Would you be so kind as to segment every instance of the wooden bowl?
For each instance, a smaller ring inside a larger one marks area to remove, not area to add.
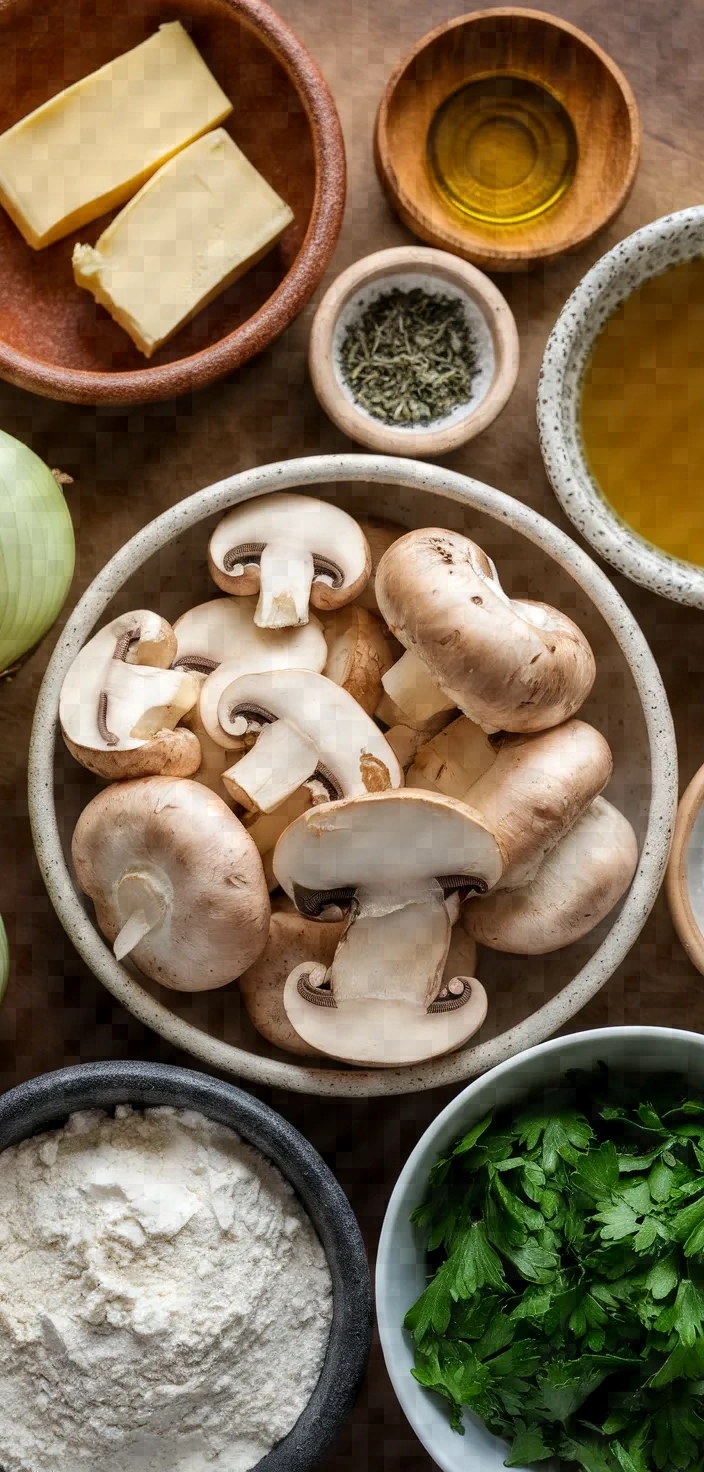
[[[64,88],[149,37],[164,21],[181,20],[235,108],[223,125],[263,175],[291,206],[295,218],[277,247],[187,325],[147,362],[122,328],[73,281],[71,255],[76,239],[93,244],[112,216],[108,214],[42,251],[31,250],[7,215],[0,209],[0,377],[41,395],[71,402],[125,404],[161,400],[198,389],[234,370],[273,341],[287,327],[314,291],[331,257],[342,222],[346,180],[344,146],[336,107],[317,65],[286,24],[261,0],[130,0],[96,11],[95,0],[46,0],[40,7],[29,0],[9,0],[3,5],[0,56],[0,132]]]
[[[704,765],[697,772],[685,791],[679,804],[665,886],[671,916],[680,940],[693,965],[704,975]]]
[[[668,854],[677,796],[677,755],[672,720],[659,671],[637,623],[603,571],[559,529],[518,500],[451,470],[397,457],[351,454],[315,456],[254,468],[224,480],[178,503],[137,533],[98,574],[69,618],[47,669],[37,703],[30,750],[29,805],[38,862],[57,915],[87,965],[123,1005],[176,1046],[191,1053],[209,1068],[227,1071],[258,1084],[315,1094],[355,1097],[405,1093],[464,1082],[565,1026],[615,971],[636,940],[658,893]],[[505,587],[514,596],[548,601],[576,620],[590,641],[597,660],[597,679],[581,714],[604,734],[614,753],[614,774],[605,794],[629,817],[637,834],[641,857],[632,887],[620,906],[580,942],[545,956],[517,957],[487,950],[480,954],[478,973],[489,997],[489,1014],[479,1034],[459,1052],[415,1065],[376,1069],[346,1067],[330,1059],[303,1059],[278,1051],[256,1032],[245,1012],[237,983],[209,992],[183,994],[163,989],[117,960],[97,928],[91,904],[79,891],[70,867],[71,836],[79,814],[97,791],[96,780],[72,759],[57,733],[59,694],[68,666],[95,628],[132,608],[157,608],[169,621],[216,592],[206,569],[209,532],[226,509],[253,496],[291,489],[319,496],[357,515],[376,515],[407,527],[446,526],[475,539],[495,559]]]
[[[383,95],[376,120],[375,157],[380,180],[396,213],[419,238],[494,271],[527,269],[580,247],[610,221],[625,203],[634,181],[640,150],[640,124],[636,103],[628,82],[613,61],[584,33],[561,19],[543,12],[510,7],[476,12],[453,20],[424,36],[393,72]],[[558,201],[542,213],[519,224],[498,226],[469,219],[436,191],[427,158],[428,132],[437,110],[463,83],[508,75],[538,84],[564,107],[576,133],[577,159],[573,179]]]
[[[507,302],[489,278],[472,266],[444,252],[413,246],[379,251],[353,264],[332,283],[316,311],[309,343],[309,371],[319,402],[334,423],[350,438],[380,453],[425,457],[443,456],[476,436],[492,422],[503,409],[515,386],[519,364],[519,339],[514,317]],[[389,425],[371,416],[354,398],[339,374],[339,347],[348,323],[376,296],[395,286],[407,291],[418,286],[462,299],[475,344],[478,363],[470,400],[430,427]]]

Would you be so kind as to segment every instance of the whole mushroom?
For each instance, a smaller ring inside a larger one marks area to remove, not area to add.
[[[463,910],[462,923],[478,942],[493,949],[515,954],[534,955],[548,954],[580,939],[602,921],[627,890],[637,867],[638,843],[630,823],[612,804],[598,796],[556,847],[546,856],[532,881],[520,888],[493,893],[485,900],[468,902]]]
[[[450,761],[450,728],[435,739],[435,754],[443,749],[443,737],[447,737],[443,770],[434,769],[426,748],[424,761],[418,758],[407,774],[408,786],[426,786],[425,772],[429,769],[431,782],[441,790],[467,803],[481,813],[503,844],[509,861],[500,883],[501,888],[516,888],[533,878],[547,852],[557,844],[606,785],[612,775],[613,763],[610,749],[603,735],[586,723],[576,718],[543,732],[502,736],[493,743],[464,717],[455,724],[454,761]]]
[[[80,816],[73,836],[72,857],[79,885],[94,903],[98,924],[120,961],[129,953],[142,973],[164,986],[183,991],[202,991],[220,987],[235,979],[254,962],[266,943],[270,914],[269,897],[258,851],[241,823],[218,796],[194,781],[156,777],[112,785],[92,799]]]
[[[366,538],[353,518],[336,505],[298,494],[281,492],[246,500],[227,513],[213,532],[209,547],[209,567],[213,579],[224,591],[237,596],[260,593],[253,621],[262,628],[283,628],[307,623],[310,603],[316,608],[335,609],[353,601],[366,585],[371,568],[371,557]]]
[[[88,641],[75,658],[65,678],[60,695],[59,714],[62,733],[69,751],[84,766],[106,780],[153,775],[188,776],[198,769],[201,759],[200,745],[194,733],[176,725],[198,699],[198,684],[190,673],[169,668],[176,651],[176,639],[170,626],[158,615],[147,610],[137,610],[115,618]]]
[[[431,679],[452,703],[488,733],[539,731],[568,720],[582,704],[592,687],[596,670],[593,654],[585,637],[568,617],[546,604],[508,598],[501,587],[493,562],[475,543],[453,531],[427,527],[407,533],[385,552],[376,574],[376,596],[386,624],[411,655],[422,663]],[[391,670],[385,679],[413,686],[414,667],[411,662],[407,683]]]
[[[284,991],[284,1008],[298,1035],[321,1052],[359,1065],[396,1066],[434,1057],[461,1046],[480,1025],[486,1011],[486,994],[473,977],[444,978],[457,896],[483,893],[498,883],[505,863],[502,848],[480,816],[464,805],[433,794],[408,790],[358,797],[316,808],[296,820],[279,839],[272,862],[277,879],[303,916],[324,919],[347,911],[347,922],[329,971],[309,958],[290,972]]]

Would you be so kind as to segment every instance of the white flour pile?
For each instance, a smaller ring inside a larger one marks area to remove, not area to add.
[[[332,1315],[331,1279],[323,1250],[306,1214],[280,1173],[232,1132],[190,1112],[156,1109],[141,1113],[122,1106],[114,1120],[99,1112],[73,1115],[65,1129],[26,1141],[0,1154],[0,1468],[10,1472],[245,1472],[291,1429],[313,1392],[323,1363]]]

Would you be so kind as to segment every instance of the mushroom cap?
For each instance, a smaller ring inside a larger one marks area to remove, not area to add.
[[[392,544],[380,561],[376,579],[376,592],[380,610],[392,633],[425,664],[433,680],[464,713],[488,731],[537,731],[556,725],[572,716],[590,692],[596,670],[593,654],[583,634],[569,618],[547,605],[521,600],[512,603],[502,590],[492,562],[475,543],[457,533],[434,527],[410,532]]]
[[[611,779],[614,761],[607,741],[596,729],[581,720],[573,719],[544,732],[506,736],[502,740],[493,763],[461,796],[482,814],[504,843],[509,863],[501,881],[501,888],[517,888],[532,879],[545,856],[562,838]]]
[[[81,889],[93,900],[99,927],[111,944],[134,910],[135,892],[158,898],[164,914],[131,952],[135,963],[143,973],[164,986],[183,991],[209,990],[232,981],[253,963],[266,943],[270,908],[260,857],[246,830],[222,800],[199,783],[157,776],[109,787],[92,799],[78,819],[72,843],[73,863]]]
[[[250,661],[256,656],[263,656],[262,668],[291,666],[312,668],[322,669],[328,653],[322,626],[313,616],[306,626],[280,629],[263,629],[254,624],[257,597],[230,597],[214,598],[187,611],[176,620],[172,629],[177,642],[177,651],[173,662],[176,666],[199,669],[209,675],[208,663],[215,667],[227,661]],[[201,664],[192,663],[200,658]]]
[[[241,748],[242,741],[224,730],[218,718],[218,706],[223,693],[234,680],[243,675],[279,669],[311,670],[317,673],[323,669],[328,655],[328,648],[322,627],[317,618],[312,617],[307,624],[279,629],[260,629],[247,621],[248,634],[237,654],[226,659],[209,674],[200,692],[200,718],[211,739],[228,751]],[[236,600],[222,600],[230,602],[236,607]]]
[[[63,738],[68,751],[78,762],[95,775],[109,781],[155,777],[182,778],[194,776],[202,764],[202,750],[197,734],[181,726],[175,729],[167,729],[157,732],[153,738],[127,750],[113,749],[99,750],[73,743],[64,731]]]
[[[332,609],[352,601],[365,587],[371,568],[371,556],[365,536],[355,520],[339,507],[318,499],[294,493],[282,492],[256,497],[240,503],[224,516],[211,536],[208,555],[209,569],[218,586],[236,596],[258,592],[260,584],[258,565],[246,563],[246,552],[242,558],[244,572],[238,577],[227,571],[226,563],[234,549],[276,545],[294,552],[305,552],[334,565],[343,574],[340,587],[332,587],[327,583],[314,580],[309,599],[315,608]],[[314,579],[325,575],[324,568],[314,572]]]
[[[434,1013],[417,1004],[399,999],[381,999],[347,998],[340,1002],[317,1005],[304,997],[298,987],[302,976],[305,982],[305,969],[302,965],[290,974],[284,988],[284,1009],[294,1029],[316,1051],[360,1066],[375,1067],[398,1067],[416,1063],[454,1051],[468,1041],[481,1025],[487,1013],[487,994],[476,978],[466,978],[465,997],[458,1008]]]
[[[331,965],[343,927],[341,922],[322,924],[302,916],[285,900],[278,903],[272,911],[270,927],[266,945],[258,959],[239,979],[238,983],[248,1015],[259,1032],[275,1046],[298,1055],[317,1056],[319,1051],[295,1031],[284,1009],[283,1000],[285,983],[290,972],[306,961],[323,965],[326,969]]]
[[[533,880],[521,889],[500,891],[478,900],[470,899],[463,909],[462,923],[479,943],[504,952],[528,955],[546,954],[577,941],[600,923],[628,889],[638,862],[638,842],[629,821],[603,797],[598,797],[544,860]]]
[[[323,627],[328,653],[323,672],[326,677],[349,692],[367,714],[372,715],[376,709],[382,694],[382,678],[398,657],[398,645],[387,632],[381,620],[357,604],[353,604],[323,615]]]
[[[441,795],[405,789],[351,798],[311,809],[293,822],[278,841],[273,858],[273,870],[284,891],[295,901],[306,891],[316,894],[359,886],[369,893],[376,887],[411,899],[414,888],[443,876],[471,876],[489,891],[500,881],[506,859],[501,846],[482,817],[466,805]]]
[[[403,774],[395,756],[378,727],[347,691],[322,675],[306,670],[274,670],[242,675],[225,688],[219,703],[219,722],[225,727],[233,712],[249,710],[262,711],[277,721],[287,722],[304,738],[309,738],[318,752],[318,762],[341,786],[345,795],[360,791],[376,791],[403,785]],[[295,787],[305,778],[299,775]]]

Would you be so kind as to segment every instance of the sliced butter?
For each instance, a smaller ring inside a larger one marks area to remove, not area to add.
[[[165,24],[146,41],[55,96],[0,136],[0,200],[30,246],[42,248],[125,201],[172,155],[226,117],[233,107],[208,69],[180,21]]]
[[[75,283],[89,290],[148,357],[202,308],[273,246],[293,219],[293,213],[247,159],[224,130],[218,128],[185,149],[157,172],[102,233],[95,247],[77,244],[72,254]]]

